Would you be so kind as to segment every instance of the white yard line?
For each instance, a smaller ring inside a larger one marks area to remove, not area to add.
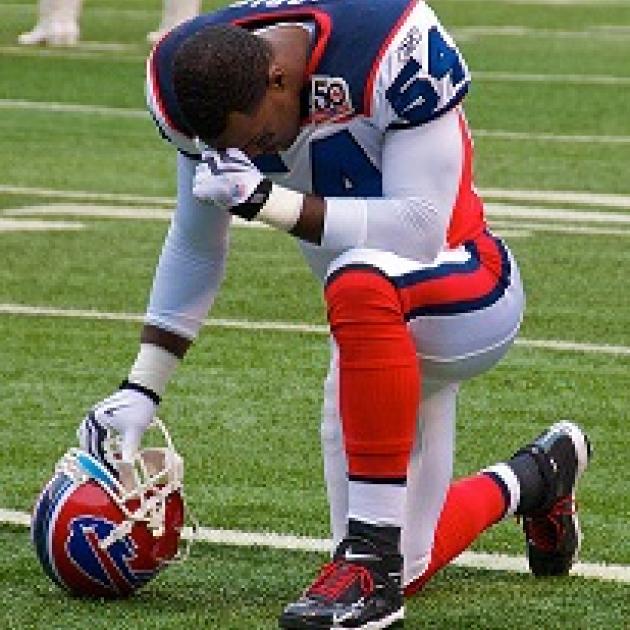
[[[487,204],[486,208],[486,212],[489,217],[514,218],[537,219],[551,219],[555,221],[574,223],[597,223],[620,224],[630,224],[630,213],[623,213],[593,212],[570,209],[526,207],[503,204]]]
[[[26,220],[28,219],[7,219],[0,217],[0,232],[22,232],[26,231],[30,232],[35,231],[73,231],[85,229],[86,225],[78,222],[56,221]]]
[[[103,61],[110,65],[114,63],[125,63],[142,64],[147,60],[148,48],[146,55],[139,46],[93,42],[85,42],[78,48],[58,47],[23,46],[11,45],[0,46],[0,56],[33,57],[40,57],[54,59],[70,59],[74,61]]]
[[[173,206],[175,202],[175,197],[148,196],[133,194],[106,193],[87,191],[50,189],[46,188],[5,185],[0,185],[0,193],[18,195],[48,198],[53,199],[70,199],[127,203],[161,205]]]
[[[505,37],[557,39],[591,39],[596,38],[600,40],[619,39],[630,39],[630,27],[623,25],[616,25],[610,24],[596,26],[579,30],[566,30],[550,28],[544,29],[520,25],[505,25],[493,26],[487,25],[465,26],[452,28],[451,32],[455,39],[460,41],[491,37]]]
[[[553,203],[562,203],[599,207],[630,209],[630,195],[573,191],[550,191],[486,188],[480,190],[481,196],[486,199],[498,199],[510,201]],[[0,184],[0,194],[7,194],[47,198],[48,199],[67,199],[86,200],[122,203],[161,205],[173,206],[175,202],[175,197],[168,197],[72,190],[64,190],[4,184]]]
[[[630,229],[618,229],[610,228],[590,227],[574,225],[565,225],[546,223],[523,223],[519,221],[499,220],[494,220],[489,223],[492,231],[502,237],[515,237],[514,231],[520,231],[524,233],[530,233],[539,232],[559,234],[568,234],[592,236],[603,236],[630,237]]]
[[[553,74],[545,74],[523,73],[516,71],[487,71],[473,70],[473,81],[478,80],[489,82],[493,82],[510,83],[514,82],[521,83],[547,83],[556,85],[561,84],[596,85],[626,86],[630,85],[630,77],[607,75]]]
[[[53,113],[109,116],[150,120],[147,112],[143,109],[122,108],[74,103],[48,102],[7,99],[0,99],[0,109],[24,111],[38,111]],[[474,133],[475,137],[524,142],[543,142],[589,144],[618,144],[623,145],[630,144],[630,136],[622,135],[580,134],[556,134],[540,132],[522,132],[506,130],[497,130],[475,129]]]
[[[511,201],[551,203],[562,203],[599,207],[630,209],[630,196],[617,194],[593,193],[574,191],[554,191],[514,190],[490,188],[480,190],[481,196],[486,199],[497,199]],[[104,193],[88,191],[50,189],[44,188],[0,184],[0,194],[7,194],[38,197],[49,199],[65,199],[86,200],[103,202],[143,204],[173,206],[176,198],[172,197],[150,196],[131,194]],[[491,209],[494,204],[487,204]]]
[[[563,203],[599,207],[630,209],[630,195],[580,192],[576,191],[547,191],[525,190],[514,190],[487,188],[480,191],[481,196],[485,199],[500,199],[510,201],[552,203]],[[0,193],[3,189],[0,185]]]
[[[67,203],[49,204],[10,208],[0,211],[0,215],[15,217],[36,216],[72,216],[84,218],[108,218],[138,220],[144,219],[159,220],[170,220],[173,210],[165,209]],[[560,208],[544,208],[490,203],[486,205],[487,217],[505,219],[550,219],[556,222],[569,222],[571,229],[580,223],[619,224],[630,224],[630,213],[618,212],[591,212],[584,210]],[[544,229],[551,231],[560,226],[530,223],[518,225],[504,221],[501,225],[505,228],[524,229]],[[263,227],[259,222],[239,221],[235,218],[236,224]],[[583,232],[587,233],[588,228],[580,228]]]
[[[201,543],[246,547],[259,547],[295,551],[328,553],[331,549],[331,540],[283,534],[260,532],[248,532],[233,530],[200,527],[193,533],[188,527],[184,530],[183,537]],[[465,552],[452,562],[453,565],[486,570],[525,573],[530,573],[526,561],[523,557],[516,557],[502,554],[469,552]],[[625,565],[614,565],[599,563],[590,563],[578,562],[572,569],[571,575],[621,583],[630,583],[630,567]],[[5,524],[23,527],[30,527],[31,516],[27,513],[0,508],[0,524]]]
[[[171,210],[153,208],[66,204],[28,206],[0,211],[0,231],[18,229],[26,223],[24,219],[12,222],[2,217],[27,217],[36,216],[41,217],[70,216],[91,219],[148,220],[169,221],[173,215]],[[495,219],[490,222],[491,227],[499,236],[514,238],[529,237],[534,232],[539,232],[596,236],[611,236],[630,237],[630,228],[622,229],[574,225],[584,221],[589,221],[588,214],[581,211],[571,213],[564,211],[564,216],[551,216],[554,220],[565,221],[571,225],[564,225],[557,223],[535,223],[509,220],[512,216],[509,211],[493,213],[490,205],[490,217],[502,217],[506,220]],[[257,221],[246,221],[234,216],[233,225],[240,228],[269,229],[267,225]],[[52,229],[63,229],[64,222],[54,221],[41,221],[42,231],[48,226]],[[514,209],[523,211],[519,218],[539,218],[527,212],[528,208],[515,206]],[[85,227],[85,224],[75,224],[67,223],[69,230],[74,225]],[[618,215],[613,215],[613,223],[617,222]],[[582,214],[588,215],[583,220]],[[507,205],[501,208],[508,209]],[[515,211],[514,216],[518,216]]]
[[[627,7],[629,0],[484,0],[485,3],[516,5],[567,6],[565,7],[578,6],[592,6],[596,7],[605,6],[610,6]],[[452,0],[461,3],[467,3],[465,2],[479,3],[479,0]]]
[[[19,99],[0,99],[0,109],[17,110],[40,111],[55,113],[64,113],[113,116],[119,117],[140,118],[151,120],[147,110],[128,108],[71,103],[17,100]]]
[[[630,144],[630,136],[618,135],[620,136],[602,135],[574,134],[557,134],[534,132],[522,132],[499,130],[474,129],[473,133],[473,137],[515,141],[568,143],[583,144],[619,144],[623,145]]]
[[[0,303],[0,315],[9,315],[68,318],[109,321],[142,322],[145,317],[141,314],[105,312],[94,310],[40,306],[6,303]],[[321,335],[328,334],[328,326],[322,325],[274,321],[256,321],[221,318],[208,318],[203,325],[242,330],[271,331],[316,334]],[[518,338],[515,343],[519,346],[558,351],[602,354],[616,356],[630,356],[630,347],[606,344],[599,344],[554,340],[541,340]]]

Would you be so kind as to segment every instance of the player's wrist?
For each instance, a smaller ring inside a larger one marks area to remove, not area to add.
[[[232,213],[237,215],[247,220],[258,220],[279,229],[289,232],[295,227],[300,218],[305,195],[271,182],[268,178],[263,178],[247,201],[232,208]]]
[[[164,348],[150,343],[141,343],[139,352],[127,378],[123,383],[122,387],[128,389],[136,389],[159,404],[170,379],[180,362],[179,358]]]

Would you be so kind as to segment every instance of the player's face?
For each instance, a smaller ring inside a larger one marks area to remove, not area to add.
[[[239,112],[233,112],[229,114],[226,129],[212,144],[218,149],[235,147],[240,149],[250,157],[262,154],[274,153],[287,148],[293,143],[299,131],[300,113],[299,100],[286,91],[269,89],[259,107],[254,114],[250,115]]]

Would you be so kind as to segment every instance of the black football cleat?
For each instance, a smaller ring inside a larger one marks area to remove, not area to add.
[[[366,629],[373,630],[388,628],[404,619],[404,610],[401,581],[402,558],[399,554],[383,556],[375,545],[361,538],[348,537],[339,544],[331,562],[325,565],[318,576],[298,601],[287,606],[279,619],[280,627],[288,629]]]
[[[517,454],[527,453],[533,456],[537,463],[545,482],[546,497],[542,505],[528,513],[521,514],[526,541],[526,549],[529,566],[533,574],[538,577],[567,575],[576,559],[580,547],[582,535],[579,525],[575,497],[577,482],[589,463],[591,450],[588,438],[577,425],[569,421],[563,421],[555,424],[537,438],[529,445],[520,450]]]

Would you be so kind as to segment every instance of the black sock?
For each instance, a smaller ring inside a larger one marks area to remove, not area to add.
[[[394,526],[379,526],[356,520],[349,519],[348,532],[349,536],[363,539],[368,541],[377,546],[380,551],[385,555],[400,554],[400,548],[401,528]]]

